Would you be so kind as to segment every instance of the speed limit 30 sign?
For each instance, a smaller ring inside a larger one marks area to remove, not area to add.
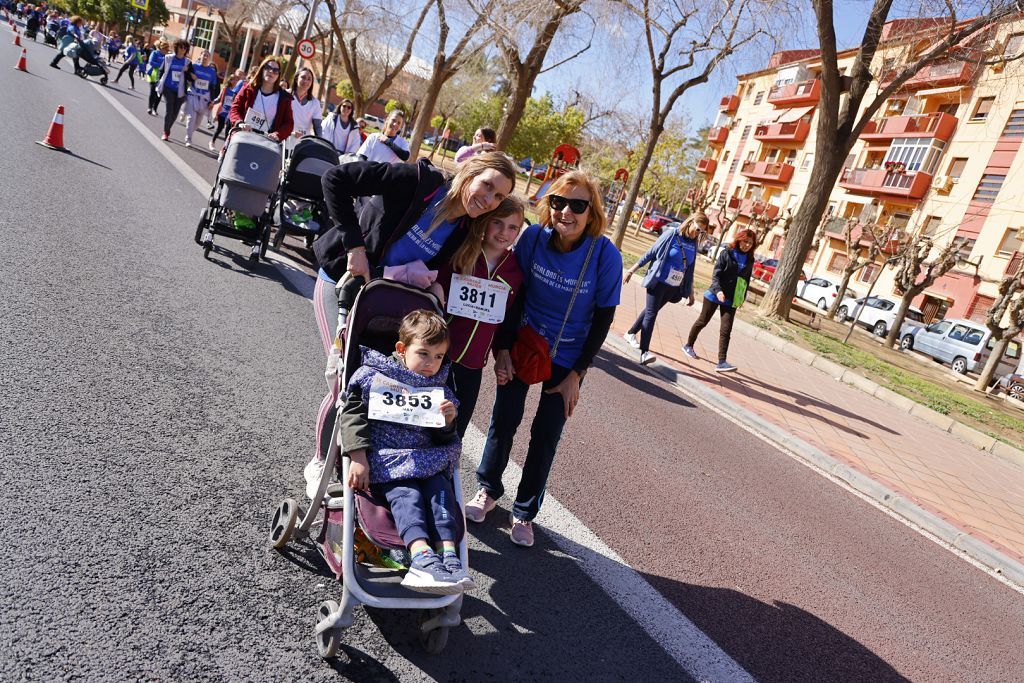
[[[301,58],[306,59],[310,59],[314,56],[316,51],[314,43],[308,39],[303,39],[297,43],[296,50]]]

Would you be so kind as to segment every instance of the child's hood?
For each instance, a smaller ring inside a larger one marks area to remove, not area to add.
[[[361,345],[362,365],[367,368],[381,373],[388,377],[417,388],[432,387],[441,387],[445,385],[450,369],[450,360],[446,359],[437,373],[430,377],[425,377],[409,370],[395,353],[388,356],[370,348]]]

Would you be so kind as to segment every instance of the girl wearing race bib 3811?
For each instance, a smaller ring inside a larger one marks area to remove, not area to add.
[[[190,148],[193,134],[195,130],[207,111],[211,97],[219,88],[216,68],[210,64],[211,54],[205,50],[201,54],[199,64],[191,64],[190,73],[190,81],[186,105],[187,120],[186,125],[185,146]]]
[[[511,196],[504,199],[495,210],[471,221],[466,239],[450,261],[439,268],[437,280],[432,288],[446,304],[450,339],[449,356],[452,362],[451,371],[455,393],[460,403],[456,424],[459,436],[464,436],[471,420],[478,397],[483,373],[495,334],[521,287],[524,276],[512,247],[523,225],[525,208],[519,197]]]

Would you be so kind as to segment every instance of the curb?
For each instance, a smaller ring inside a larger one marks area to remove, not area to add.
[[[659,360],[645,366],[639,366],[673,384],[692,398],[725,418],[738,423],[770,443],[830,477],[834,477],[858,493],[867,497],[896,516],[921,529],[1019,587],[1024,588],[1024,564],[1000,552],[901,495],[761,417],[706,386],[697,380]],[[633,360],[637,352],[611,333],[604,343],[626,358]]]
[[[768,331],[736,318],[734,329],[793,359],[817,369],[842,382],[858,389],[897,409],[951,434],[970,446],[1016,465],[1024,468],[1024,452],[989,435],[886,388],[846,367],[785,340]]]

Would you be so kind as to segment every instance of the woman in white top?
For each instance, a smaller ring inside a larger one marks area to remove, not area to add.
[[[350,99],[344,98],[340,103],[336,110],[328,115],[323,125],[323,137],[330,141],[340,154],[355,154],[362,143],[362,138],[356,121],[353,115],[354,111],[354,104]]]
[[[405,121],[405,114],[401,110],[395,109],[389,114],[384,123],[382,132],[369,135],[357,152],[369,161],[392,163],[404,162],[408,160],[410,154],[408,143],[399,135]]]
[[[314,76],[311,69],[304,67],[296,72],[290,88],[292,95],[292,110],[294,125],[292,138],[297,139],[308,134],[323,135],[321,128],[322,104],[318,99],[312,96],[312,88],[314,80]]]

